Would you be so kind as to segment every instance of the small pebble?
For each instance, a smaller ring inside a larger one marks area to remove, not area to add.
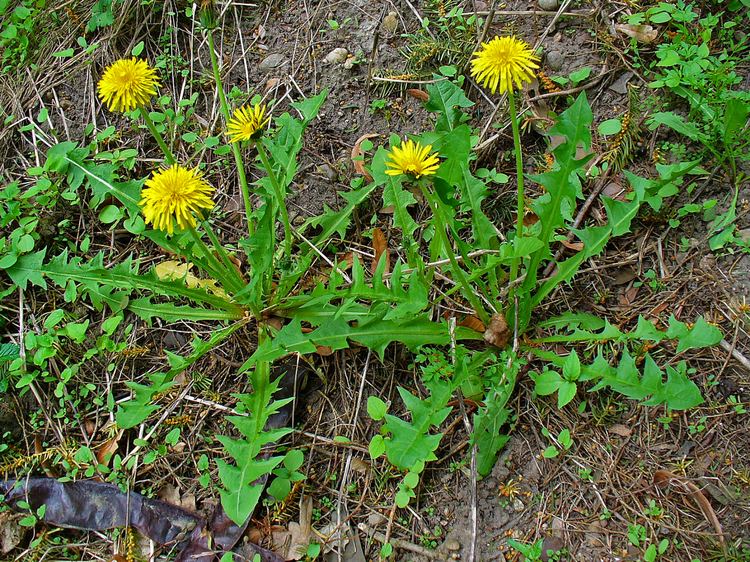
[[[461,549],[461,545],[459,541],[451,538],[452,539],[447,539],[445,542],[445,548],[450,551],[458,551]]]
[[[540,9],[546,11],[554,11],[558,9],[559,5],[559,0],[538,0],[538,4]]]
[[[549,66],[552,70],[557,71],[561,70],[564,62],[564,56],[561,51],[556,50],[552,50],[546,53],[546,61]]]
[[[372,528],[378,527],[386,522],[387,518],[383,515],[377,512],[372,512],[368,517],[368,525]]]
[[[331,166],[326,163],[324,163],[316,168],[316,172],[321,175],[325,176],[329,181],[333,181],[337,179],[337,173]]]
[[[277,53],[273,53],[264,58],[261,62],[259,66],[259,71],[266,72],[280,67],[286,63],[286,59],[283,54]]]
[[[514,511],[519,512],[523,511],[525,508],[523,502],[518,499],[514,499],[512,503],[512,507]]]
[[[337,64],[342,63],[346,60],[349,53],[347,49],[342,47],[338,47],[329,52],[323,60],[328,64]]]

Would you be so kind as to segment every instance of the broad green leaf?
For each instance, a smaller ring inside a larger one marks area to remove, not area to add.
[[[29,282],[33,285],[46,289],[47,285],[44,278],[42,265],[46,251],[46,248],[36,252],[19,256],[14,265],[5,270],[8,275],[11,279],[20,289],[25,290]]]
[[[618,133],[622,130],[622,124],[620,119],[608,119],[599,124],[598,131],[601,135],[606,136],[614,135]]]
[[[691,349],[695,349],[707,347],[718,344],[723,338],[721,331],[715,326],[708,324],[702,316],[699,316],[692,327],[688,328],[688,326],[671,316],[669,322],[669,328],[667,331],[667,337],[678,339],[677,352],[679,353]]]
[[[559,388],[561,383],[563,382],[561,376],[556,371],[550,370],[545,370],[534,379],[535,385],[535,392],[541,396],[546,396],[555,393]]]
[[[386,414],[388,409],[387,404],[383,400],[376,396],[369,396],[367,402],[367,410],[368,414],[373,420],[378,421],[382,420]]]
[[[577,390],[577,386],[575,382],[567,381],[562,381],[558,390],[558,408],[561,409],[571,401],[572,401],[576,394]]]
[[[425,105],[425,109],[439,114],[435,128],[436,131],[448,131],[455,128],[469,118],[461,110],[465,108],[471,107],[475,104],[467,98],[462,88],[458,86],[450,80],[440,80],[427,86],[429,98]]]
[[[683,118],[672,112],[658,112],[651,115],[648,121],[649,127],[652,131],[660,125],[664,125],[694,141],[705,143],[707,137],[692,123],[686,122]]]
[[[376,459],[382,456],[385,452],[386,448],[385,441],[382,435],[374,435],[369,444],[368,450],[371,458]]]

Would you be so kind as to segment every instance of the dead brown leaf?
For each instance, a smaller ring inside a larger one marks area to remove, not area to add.
[[[384,273],[386,274],[390,273],[390,255],[387,241],[385,235],[380,228],[376,227],[373,231],[373,248],[375,253],[374,258],[371,264],[371,273],[375,272],[382,257],[384,257],[385,261],[385,266]]]
[[[524,226],[527,227],[533,226],[535,224],[539,221],[539,217],[534,213],[532,212],[528,212],[524,214],[523,221]]]
[[[333,354],[334,353],[331,347],[327,346],[320,345],[316,345],[316,353],[321,356],[329,356]]]
[[[486,328],[484,324],[477,316],[471,315],[467,315],[464,319],[457,323],[458,326],[466,327],[475,331],[481,333],[485,332]]]
[[[300,509],[299,522],[290,522],[286,530],[275,530],[271,533],[274,544],[274,551],[279,554],[287,560],[300,560],[304,558],[306,553],[307,548],[313,538],[311,522],[312,516],[312,508],[313,504],[311,495],[304,498]]]
[[[0,512],[0,553],[7,554],[18,546],[22,540],[28,528],[19,525],[19,520],[25,516],[19,513],[14,513],[10,511]]]
[[[632,433],[632,429],[622,424],[615,424],[608,428],[610,432],[623,437],[629,437]]]
[[[406,89],[406,93],[414,98],[419,100],[426,103],[429,99],[429,95],[426,91],[419,89]]]
[[[96,450],[96,456],[98,463],[105,466],[109,466],[109,462],[112,456],[117,450],[119,446],[119,442],[125,430],[120,429],[116,434],[102,443]]]
[[[369,133],[363,135],[358,138],[353,147],[351,153],[351,157],[356,174],[357,173],[363,176],[367,182],[372,181],[373,178],[365,168],[363,159],[364,153],[361,148],[361,143],[368,139],[377,137],[380,135],[373,133]]]
[[[581,242],[570,242],[566,240],[563,240],[562,243],[563,246],[571,250],[578,252],[583,250],[584,246],[585,245]]]
[[[682,493],[690,496],[698,506],[706,518],[712,525],[718,536],[722,547],[725,548],[725,541],[722,527],[711,504],[702,492],[700,488],[688,479],[674,474],[666,470],[655,470],[653,478],[653,484],[664,491],[671,487],[675,488]]]
[[[636,41],[643,43],[651,43],[657,39],[658,35],[658,30],[649,25],[621,24],[615,24],[615,30],[629,37],[636,39]]]
[[[625,267],[617,270],[614,275],[613,282],[614,285],[624,285],[630,282],[635,279],[637,275],[635,270],[629,267]]]
[[[507,346],[511,334],[503,313],[493,315],[487,328],[484,333],[484,338],[486,342],[499,348],[503,348]]]

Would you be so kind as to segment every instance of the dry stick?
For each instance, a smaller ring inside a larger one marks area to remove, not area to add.
[[[373,78],[372,75],[372,70],[376,59],[379,46],[381,24],[385,16],[385,11],[386,7],[384,6],[379,20],[380,24],[376,27],[373,39],[373,46],[368,61],[366,82],[365,89],[365,102],[363,106],[363,109],[360,115],[363,124],[366,117],[368,108],[370,101],[370,92],[371,82]]]
[[[395,538],[389,540],[387,536],[379,532],[373,530],[371,527],[364,523],[360,523],[358,526],[359,530],[365,533],[373,538],[377,541],[384,544],[389,543],[395,548],[397,548],[410,551],[430,559],[439,560],[444,558],[444,555],[436,551],[430,550],[423,547],[404,540]]]
[[[609,174],[605,173],[601,178],[594,190],[591,193],[582,206],[567,236],[567,240],[570,241],[573,236],[573,230],[579,227],[587,215],[593,203],[598,197],[603,190],[606,184],[605,181],[608,178]],[[543,273],[543,277],[549,276],[563,253],[566,247],[562,246],[557,251],[553,259],[547,265]]]
[[[724,339],[720,343],[721,347],[731,354],[732,356],[748,370],[750,371],[750,361],[738,350],[732,345]]]
[[[337,512],[337,528],[335,532],[341,538],[340,530],[343,526],[341,509],[344,497],[344,491],[348,483],[351,468],[352,454],[350,449],[347,458],[338,493],[336,514]],[[358,418],[361,406],[363,395],[371,354],[371,350],[368,348],[365,364],[362,372],[359,390],[355,410],[352,419],[353,421],[349,437],[349,441],[354,441]],[[342,558],[342,548],[337,548],[337,559],[341,562]],[[343,545],[343,536],[340,541],[340,545]]]
[[[584,11],[563,12],[555,11],[522,10],[503,10],[499,11],[494,11],[495,15],[502,16],[549,16],[582,17],[590,17],[596,14],[596,10]],[[472,13],[463,12],[465,15],[488,16],[493,10],[488,11],[476,11]]]
[[[471,562],[475,561],[475,554],[477,538],[477,477],[476,454],[476,443],[471,448],[471,460],[470,473],[471,485],[470,489],[471,509],[471,536],[467,558]],[[458,397],[458,403],[467,434],[472,435],[472,427],[467,414],[464,400],[463,393],[459,392]],[[455,329],[456,327],[456,317],[451,317],[449,324],[449,329],[452,361],[455,367],[456,359],[455,351],[456,347]]]

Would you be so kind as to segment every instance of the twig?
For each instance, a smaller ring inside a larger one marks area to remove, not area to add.
[[[740,352],[737,349],[724,339],[720,343],[721,347],[731,354],[732,356],[748,370],[750,371],[750,361]]]
[[[444,555],[436,551],[430,550],[415,544],[401,539],[393,538],[389,541],[383,533],[375,531],[365,523],[361,523],[357,526],[359,530],[367,534],[377,541],[384,544],[389,543],[395,548],[406,550],[420,555],[430,559],[439,560],[444,559]]]
[[[590,17],[596,14],[596,10],[565,12],[535,10],[500,10],[493,13],[498,16],[555,16],[560,15],[557,17]],[[473,12],[473,15],[480,16],[487,16],[491,14],[493,10],[487,11],[477,11]],[[466,15],[472,15],[472,13],[463,12]]]
[[[476,454],[476,443],[471,446],[470,487],[470,493],[471,507],[470,512],[471,518],[471,536],[467,556],[467,560],[474,562],[476,547],[478,526],[477,525],[478,514],[477,499],[477,477]],[[463,394],[459,391],[458,398],[458,402],[464,425],[468,435],[473,433],[472,427],[467,414]],[[456,360],[456,356],[455,352],[456,344],[455,332],[456,324],[456,319],[454,317],[450,319],[449,327],[452,361],[455,368]]]

